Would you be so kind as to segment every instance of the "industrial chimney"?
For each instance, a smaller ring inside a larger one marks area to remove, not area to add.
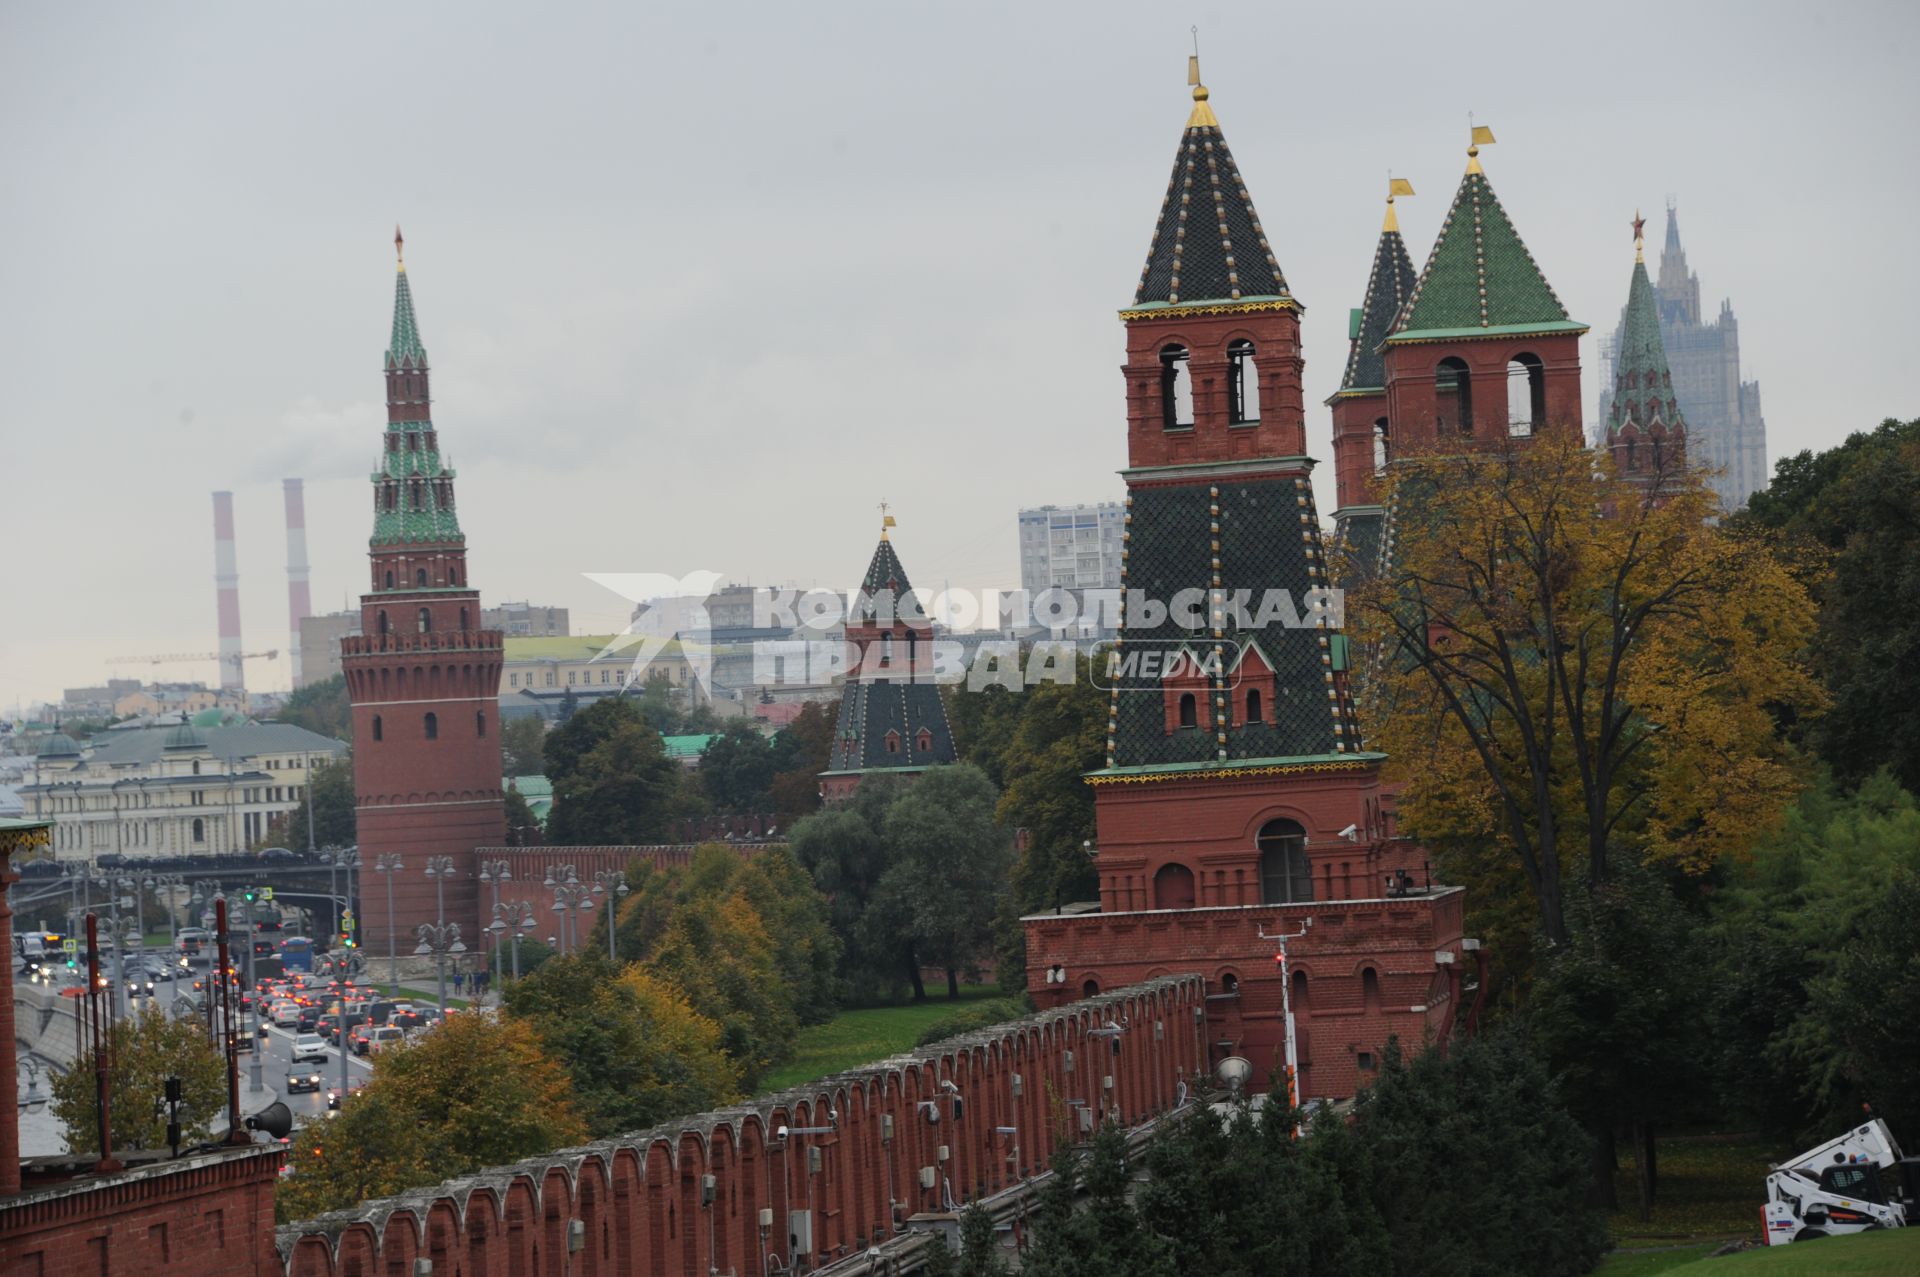
[[[298,478],[283,479],[288,557],[288,589],[292,686],[297,689],[303,686],[300,622],[311,614],[309,587],[309,567],[305,539],[303,481]]]
[[[244,683],[234,516],[231,492],[213,492],[219,639],[220,685],[223,691],[244,695]]]

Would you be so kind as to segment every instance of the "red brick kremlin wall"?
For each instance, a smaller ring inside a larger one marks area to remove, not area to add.
[[[1181,975],[1102,995],[731,1108],[545,1156],[279,1229],[278,1245],[289,1277],[377,1277],[413,1273],[416,1259],[430,1259],[434,1275],[468,1277],[704,1277],[711,1272],[759,1273],[769,1252],[789,1264],[789,1215],[813,1205],[816,1268],[904,1232],[904,1217],[939,1207],[942,1178],[960,1203],[994,1193],[1047,1166],[1058,1142],[1078,1139],[1079,1108],[1133,1126],[1173,1107],[1201,1064],[1205,991],[1197,978]],[[777,1136],[781,1127],[835,1127],[831,1134]],[[1111,1023],[1127,1026],[1117,1038],[1089,1033]],[[936,1167],[936,1188],[921,1187],[921,1168]],[[921,1105],[935,1103],[941,1120],[930,1125]],[[773,1214],[764,1235],[759,1222],[763,1207]],[[949,1081],[963,1100],[954,1116]]]

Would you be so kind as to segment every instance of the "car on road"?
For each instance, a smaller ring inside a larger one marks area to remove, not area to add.
[[[365,1055],[379,1052],[400,1044],[406,1039],[405,1031],[395,1025],[375,1026],[357,1045],[360,1054]]]
[[[272,1022],[276,1027],[289,1028],[296,1027],[300,1017],[300,1006],[291,1000],[282,1000],[272,1004],[269,1013]]]
[[[297,1032],[304,1033],[316,1032],[321,1013],[318,1006],[302,1006],[299,1011],[299,1016],[295,1026]]]
[[[352,1080],[348,1091],[344,1093],[337,1086],[329,1089],[327,1093],[327,1106],[328,1110],[336,1111],[340,1109],[345,1095],[349,1095],[365,1088],[365,1081],[356,1078]]]
[[[313,1033],[305,1033],[297,1035],[292,1048],[291,1059],[296,1064],[311,1062],[323,1062],[327,1059],[326,1042],[320,1035]]]
[[[293,1069],[286,1074],[286,1093],[312,1092],[317,1093],[321,1090],[321,1072],[317,1069]]]

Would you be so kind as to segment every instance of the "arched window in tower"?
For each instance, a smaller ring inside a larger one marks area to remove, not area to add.
[[[463,606],[460,610],[460,630],[464,632],[470,629],[470,616],[469,609]]]
[[[1637,442],[1634,437],[1628,436],[1625,441],[1626,470],[1636,471],[1638,467]]]
[[[458,568],[450,564],[447,568],[447,583],[450,587],[459,585]]]
[[[485,738],[487,734],[487,721],[485,711],[476,711],[476,726],[477,736],[481,738]]]
[[[1662,472],[1664,465],[1664,438],[1656,434],[1652,441],[1652,468],[1655,473]]]
[[[1456,357],[1447,357],[1436,366],[1435,389],[1438,431],[1443,434],[1450,430],[1469,436],[1473,430],[1473,417],[1471,385],[1468,367],[1464,361]]]
[[[191,825],[191,831],[192,841],[197,844],[204,843],[205,839],[205,827],[203,818],[193,818]]]
[[[191,774],[200,776],[202,764],[199,760],[194,760],[191,765]]]
[[[428,572],[426,568],[416,568],[415,578],[417,587],[424,588],[428,586],[429,582]]]
[[[1286,904],[1307,902],[1313,899],[1311,872],[1305,849],[1306,837],[1304,828],[1292,820],[1276,819],[1263,826],[1257,837],[1260,860],[1262,902],[1268,904]]]
[[[1507,366],[1508,432],[1513,437],[1525,437],[1537,433],[1545,424],[1545,394],[1543,365],[1539,357],[1529,352],[1522,352],[1512,356]]]
[[[390,569],[385,572],[384,581],[384,586],[387,590],[391,590],[395,588],[395,573]]]
[[[1246,691],[1244,722],[1249,723],[1263,723],[1263,711],[1262,694],[1259,688],[1251,688]]]
[[[388,613],[383,609],[377,613],[377,624],[378,634],[384,636],[388,634],[390,630]]]
[[[1384,416],[1374,421],[1372,431],[1373,467],[1376,475],[1383,474],[1390,458],[1389,419]]]
[[[399,450],[399,436],[390,432],[386,438],[386,442],[387,446],[386,451],[390,454],[397,454]]]
[[[1182,693],[1179,701],[1178,716],[1179,726],[1183,728],[1197,727],[1197,698],[1193,692]]]
[[[417,628],[419,633],[430,633],[432,628],[432,621],[430,609],[423,607],[417,611]]]
[[[881,644],[879,658],[879,666],[886,667],[891,666],[893,654],[893,636],[890,632],[881,636]]]
[[[409,481],[409,508],[414,511],[421,511],[423,504],[423,484],[419,479]]]
[[[1164,429],[1179,429],[1192,427],[1194,423],[1193,391],[1189,366],[1191,353],[1183,346],[1171,344],[1161,349],[1160,358],[1162,367],[1160,390]]]
[[[1230,424],[1252,424],[1259,422],[1260,412],[1258,379],[1254,344],[1248,339],[1236,339],[1228,345],[1229,372]]]
[[[437,714],[428,711],[424,716],[423,725],[425,739],[432,740],[437,739],[438,733]]]
[[[1378,971],[1373,967],[1368,965],[1361,973],[1364,1010],[1371,1012],[1379,1012],[1381,1005],[1381,994]]]
[[[407,451],[412,452],[418,452],[419,448],[419,437],[416,433],[408,432],[407,436]]]
[[[1089,978],[1083,982],[1082,988],[1083,998],[1090,998],[1098,996],[1100,989],[1097,979]]]
[[[1195,880],[1191,869],[1180,863],[1170,863],[1157,870],[1153,880],[1153,908],[1158,909],[1192,909],[1195,903]]]
[[[398,506],[397,485],[390,483],[383,485],[384,504],[386,512],[396,512]]]
[[[1305,971],[1296,968],[1290,974],[1290,996],[1291,1010],[1296,1018],[1303,1020],[1310,1014],[1310,991],[1308,975]]]
[[[383,721],[380,715],[376,715],[372,717],[371,728],[372,739],[377,742],[383,740]]]

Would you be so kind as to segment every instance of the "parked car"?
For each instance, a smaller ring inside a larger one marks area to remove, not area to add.
[[[303,1033],[296,1036],[291,1057],[295,1065],[306,1062],[324,1062],[326,1058],[326,1041],[317,1033]]]
[[[317,1069],[296,1069],[287,1072],[285,1089],[287,1093],[313,1092],[318,1093],[321,1089],[321,1072]]]

